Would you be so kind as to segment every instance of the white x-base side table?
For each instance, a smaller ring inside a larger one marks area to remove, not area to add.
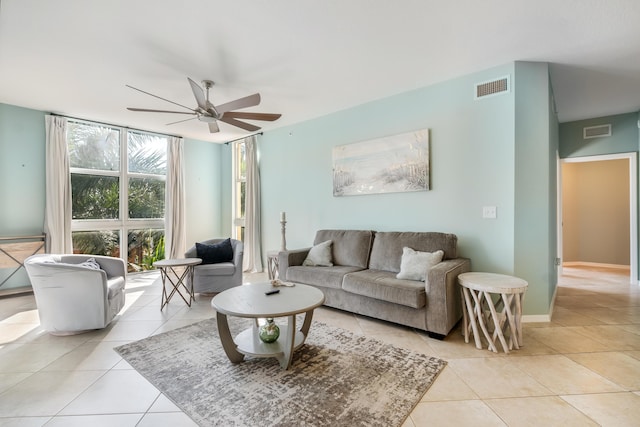
[[[203,261],[199,258],[185,258],[183,259],[166,259],[154,262],[154,267],[160,269],[163,287],[161,302],[161,310],[167,305],[176,292],[177,292],[186,304],[190,307],[192,302],[195,298],[193,288],[193,267]],[[173,287],[168,294],[166,289],[167,282]],[[180,288],[183,288],[187,293],[188,300],[181,292]],[[185,281],[188,277],[190,280],[189,286]]]
[[[496,339],[498,339],[505,353],[514,348],[519,349],[523,344],[521,316],[523,300],[528,284],[525,280],[516,277],[500,274],[476,272],[459,274],[458,279],[462,289],[463,331],[466,343],[469,343],[469,333],[473,333],[476,347],[482,350],[482,344],[478,329],[480,328],[488,343],[489,350],[497,353]],[[499,295],[495,304],[491,294]],[[505,332],[508,332],[508,344],[505,336]]]

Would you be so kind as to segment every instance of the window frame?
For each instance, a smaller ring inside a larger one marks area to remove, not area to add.
[[[128,142],[128,135],[129,131],[141,134],[146,134],[167,139],[171,136],[125,127],[67,117],[67,121],[85,125],[107,127],[118,130],[119,134],[119,153],[120,157],[119,170],[111,170],[70,167],[70,175],[77,174],[115,177],[119,178],[119,219],[71,219],[71,232],[110,231],[119,232],[119,238],[120,258],[128,264],[128,256],[129,252],[128,239],[129,233],[134,230],[147,229],[163,229],[166,234],[165,217],[159,218],[129,218],[129,182],[131,178],[143,178],[156,179],[164,182],[166,192],[166,169],[164,175],[136,172],[129,172]],[[166,203],[164,207],[166,217]],[[168,146],[166,152],[168,156]]]
[[[245,216],[241,215],[241,205],[243,202],[241,199],[242,195],[241,186],[244,182],[246,193],[246,147],[244,139],[233,142],[232,157],[232,174],[233,178],[232,199],[232,227],[231,234],[234,239],[243,240],[244,236]],[[242,177],[241,170],[241,162],[244,162],[245,166],[245,175]],[[244,150],[240,149],[244,145]]]

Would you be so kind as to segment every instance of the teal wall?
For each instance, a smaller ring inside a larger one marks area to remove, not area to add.
[[[266,132],[258,140],[262,188],[263,252],[280,248],[279,212],[287,211],[287,247],[294,248],[310,246],[317,228],[351,228],[387,231],[442,231],[458,234],[460,255],[471,259],[473,270],[519,275],[530,282],[524,313],[547,315],[556,281],[552,260],[555,256],[555,155],[558,140],[557,123],[550,107],[551,93],[546,63],[512,63],[366,104],[312,120]],[[430,129],[430,191],[343,197],[332,196],[332,147],[426,128]],[[187,194],[187,227],[188,243],[210,237],[229,235],[231,227],[231,146],[187,140],[185,147]],[[474,84],[510,75],[513,88],[509,93],[475,101],[473,97]],[[41,136],[33,139],[44,170],[44,112],[21,111],[28,128],[41,128]],[[482,206],[497,206],[497,219],[482,219]],[[44,181],[41,177],[39,201],[24,209],[44,209]],[[2,203],[10,203],[16,198],[0,192]],[[7,150],[5,141],[0,140],[0,149]],[[0,117],[0,128],[4,130],[4,123]],[[37,226],[42,227],[42,213]]]
[[[2,207],[0,211],[0,236],[14,236],[43,234],[45,194],[45,154],[44,150],[45,130],[45,113],[38,111],[4,104],[0,104],[0,203]]]
[[[232,168],[233,160],[232,154],[233,150],[233,143],[221,145],[221,161],[220,168],[222,176],[222,202],[220,206],[221,211],[222,225],[220,233],[216,237],[230,237],[231,235],[233,226],[232,221],[232,189],[234,184],[233,181],[233,172]]]
[[[45,196],[45,112],[0,103],[0,236],[15,236],[43,234]],[[219,144],[194,140],[185,140],[185,164],[187,235],[187,245],[192,245],[195,241],[221,235],[222,219],[220,208],[222,201],[222,150]],[[1,288],[4,289],[28,285],[28,278],[22,269]],[[14,270],[6,268],[0,270],[0,283]]]
[[[556,178],[557,122],[551,108],[550,83],[547,63],[528,63],[516,62],[514,90],[516,99],[515,106],[515,232],[514,240],[515,256],[514,272],[516,276],[524,278],[529,282],[526,299],[527,303],[526,308],[528,313],[542,314],[549,311],[549,303],[557,283],[557,271],[554,263],[556,256]]]
[[[638,120],[639,116],[637,112],[603,117],[564,123],[560,124],[560,157],[565,158],[612,154],[638,152],[639,148],[639,137]],[[612,124],[612,135],[608,137],[603,137],[583,140],[583,128],[592,126],[603,125],[606,124]]]
[[[4,104],[0,104],[0,237],[15,237],[29,235],[39,235],[43,233],[45,194],[45,155],[44,151],[45,129],[44,112]],[[4,284],[1,289],[6,289],[30,285],[25,270],[21,269]],[[4,281],[16,268],[0,268],[0,282]]]
[[[220,208],[223,198],[223,172],[221,167],[222,159],[222,149],[220,144],[190,139],[185,139],[184,144],[185,168],[185,189],[187,232],[186,241],[187,249],[197,242],[220,236],[222,232],[223,216]]]
[[[555,190],[550,194],[552,170],[549,161],[554,123],[549,120],[549,82],[546,64],[513,63],[380,100],[312,120],[265,133],[259,140],[262,186],[263,248],[266,252],[280,247],[279,212],[287,211],[287,248],[310,247],[316,230],[323,228],[347,228],[389,230],[439,231],[455,233],[458,237],[460,255],[471,258],[473,270],[522,275],[531,285],[531,296],[526,297],[525,314],[548,314],[550,303],[550,289],[555,287],[550,260],[556,256],[550,253],[552,233],[549,229]],[[332,147],[406,132],[423,128],[430,128],[431,190],[424,192],[338,197],[332,196]],[[477,101],[473,99],[474,84],[510,75],[515,88],[509,93]],[[497,206],[497,219],[482,219],[482,206]],[[539,107],[531,125],[518,123]],[[531,203],[526,196],[530,184],[535,186]],[[529,204],[539,204],[535,211],[536,215],[526,212]],[[535,96],[532,106],[528,108],[526,96]],[[533,155],[532,164],[525,164],[528,155]],[[535,248],[522,248],[531,244],[531,238]],[[516,199],[518,191],[526,192]]]

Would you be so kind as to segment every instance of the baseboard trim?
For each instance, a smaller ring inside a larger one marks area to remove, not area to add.
[[[24,287],[19,287],[11,288],[0,290],[0,298],[16,296],[33,293],[33,288],[30,286],[22,286]]]
[[[541,315],[523,315],[522,318],[522,323],[541,323],[550,322],[551,320],[551,315],[549,314],[543,315],[545,314]]]
[[[575,261],[573,262],[563,262],[563,266],[573,267],[571,266],[580,267],[600,267],[604,268],[623,269],[630,269],[630,265],[624,265],[604,263],[587,262],[581,261]]]
[[[551,322],[558,290],[558,284],[556,284],[553,296],[550,303],[549,314],[531,315],[522,315],[522,323],[538,323]]]

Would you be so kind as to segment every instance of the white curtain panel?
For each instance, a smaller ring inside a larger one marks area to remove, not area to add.
[[[45,249],[47,253],[64,254],[72,253],[73,248],[71,230],[72,202],[70,168],[66,138],[67,120],[63,117],[45,115],[45,122],[46,127],[45,172],[46,181],[45,194],[45,210],[44,231],[46,235]]]
[[[246,160],[246,185],[244,247],[243,271],[248,272],[263,272],[261,245],[261,229],[260,225],[261,221],[260,200],[260,182],[256,142],[257,142],[256,135],[245,138]]]
[[[165,195],[165,257],[169,259],[184,258],[186,247],[185,200],[184,153],[184,143],[183,138],[174,137],[170,137],[168,141],[167,154],[167,171]]]

